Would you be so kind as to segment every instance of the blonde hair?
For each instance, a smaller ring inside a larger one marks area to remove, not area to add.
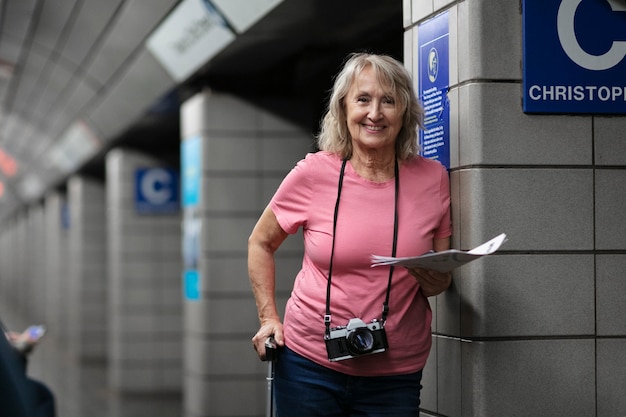
[[[317,141],[319,149],[339,154],[343,158],[350,158],[352,154],[352,143],[347,124],[347,117],[344,101],[353,83],[361,72],[366,68],[371,66],[381,85],[387,86],[393,91],[398,106],[403,114],[403,124],[396,140],[396,155],[401,160],[406,160],[418,155],[417,131],[418,127],[423,127],[423,109],[419,103],[414,91],[411,76],[401,63],[389,56],[364,53],[354,53],[349,55],[336,79],[332,88],[327,111],[321,122]]]

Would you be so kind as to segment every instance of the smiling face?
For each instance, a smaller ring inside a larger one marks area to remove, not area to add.
[[[402,113],[396,99],[390,87],[381,85],[372,67],[368,66],[359,73],[347,94],[344,102],[347,120],[347,125],[351,136],[353,147],[368,152],[374,151],[395,152],[395,145],[396,139],[402,127]]]

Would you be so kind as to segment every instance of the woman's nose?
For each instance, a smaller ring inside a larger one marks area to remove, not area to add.
[[[381,118],[382,117],[382,113],[380,109],[380,104],[374,101],[372,101],[370,105],[368,113],[368,117],[373,120],[377,120]]]

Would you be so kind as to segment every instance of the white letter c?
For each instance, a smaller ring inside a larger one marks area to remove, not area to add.
[[[140,186],[144,196],[151,204],[158,205],[166,203],[173,195],[171,187],[172,181],[172,177],[166,170],[159,168],[154,168],[147,170],[142,179]]]
[[[576,11],[582,0],[562,0],[561,4],[558,11],[557,22],[557,29],[560,42],[565,52],[575,63],[584,68],[591,70],[603,70],[611,68],[620,63],[626,56],[626,41],[614,41],[609,51],[602,55],[593,55],[589,54],[583,50],[577,40],[574,28],[574,19]],[[610,3],[612,11],[626,11],[626,6],[618,0],[606,0]]]

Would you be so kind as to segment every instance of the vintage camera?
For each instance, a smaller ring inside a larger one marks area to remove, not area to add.
[[[383,352],[388,348],[388,344],[384,327],[382,322],[375,319],[370,323],[366,325],[360,318],[354,318],[349,320],[347,325],[330,329],[330,334],[325,339],[326,347],[329,360],[333,362],[347,359],[359,356]]]

